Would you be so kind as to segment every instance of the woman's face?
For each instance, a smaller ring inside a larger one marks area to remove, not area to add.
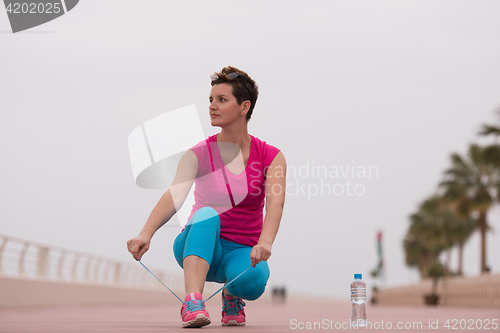
[[[236,99],[232,93],[232,86],[226,83],[222,83],[213,86],[209,98],[210,105],[209,108],[212,126],[223,126],[232,123],[241,119],[245,121],[245,117],[248,110],[246,106],[249,102],[244,102],[240,105],[238,104]]]

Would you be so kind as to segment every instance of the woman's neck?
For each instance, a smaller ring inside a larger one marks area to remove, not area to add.
[[[247,129],[246,123],[242,128],[222,128],[221,132],[217,136],[217,142],[231,142],[236,144],[242,148],[250,145],[251,139]]]

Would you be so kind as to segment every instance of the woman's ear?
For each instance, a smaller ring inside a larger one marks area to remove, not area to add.
[[[243,102],[242,103],[241,105],[243,108],[240,114],[242,115],[246,115],[250,108],[251,104],[252,103],[248,100],[247,100]]]

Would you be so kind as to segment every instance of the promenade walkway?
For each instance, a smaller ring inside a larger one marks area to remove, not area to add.
[[[53,307],[45,306],[0,308],[0,332],[59,332],[63,333],[82,332],[185,332],[191,329],[181,329],[180,324],[180,302],[157,306],[81,306]],[[243,327],[220,327],[220,295],[206,303],[213,323],[200,329],[209,332],[242,332],[323,331],[355,331],[355,328],[347,328],[351,310],[349,302],[327,301],[314,302],[309,299],[293,299],[284,304],[273,303],[268,300],[259,300],[247,303],[247,325]],[[492,308],[483,309],[475,308],[404,306],[372,306],[367,304],[367,313],[372,325],[372,329],[359,329],[360,331],[375,332],[408,331],[431,332],[500,332],[500,328],[491,323],[500,324],[500,310]],[[444,327],[448,320],[450,327]],[[489,329],[485,329],[489,322]]]

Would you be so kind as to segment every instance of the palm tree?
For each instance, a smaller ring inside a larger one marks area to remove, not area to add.
[[[463,275],[463,250],[464,246],[467,241],[477,228],[478,221],[469,216],[470,217],[459,217],[461,226],[456,232],[457,241],[457,245],[459,253],[458,260],[458,266],[457,275]]]
[[[500,126],[493,125],[483,124],[480,131],[479,130],[478,135],[483,136],[488,136],[493,135],[496,139],[499,135],[500,137]],[[497,115],[500,116],[500,109],[496,111]]]
[[[490,163],[494,165],[498,168],[500,168],[500,144],[498,143],[498,139],[500,135],[500,126],[493,125],[483,124],[480,131],[479,130],[478,135],[484,137],[493,136],[496,141],[492,144],[485,146],[485,159]],[[500,119],[500,109],[496,112]],[[497,169],[497,172],[500,172],[500,170]]]
[[[443,234],[450,246],[447,250],[447,257],[445,271],[449,273],[450,255],[451,248],[455,245],[458,247],[458,268],[456,274],[459,275],[463,275],[463,249],[465,244],[476,229],[478,224],[477,219],[474,219],[471,212],[467,206],[461,206],[460,202],[450,201],[447,197],[443,196],[438,200],[442,210],[446,211],[445,217],[442,222]]]
[[[416,213],[412,214],[410,217],[411,224],[404,241],[404,247],[406,255],[406,262],[409,267],[418,267],[420,274],[422,280],[428,277],[428,269],[432,264],[436,262],[441,252],[450,246],[443,235],[440,221],[442,218],[438,212],[439,200],[436,196],[432,196],[421,203]]]
[[[410,216],[411,224],[404,242],[404,246],[406,254],[406,261],[409,266],[414,266],[418,267],[422,279],[427,278],[429,267],[438,261],[438,257],[443,250],[447,250],[447,257],[445,271],[448,275],[450,271],[449,267],[450,263],[450,251],[457,244],[459,248],[459,266],[458,273],[462,275],[463,247],[466,241],[476,228],[477,222],[468,214],[464,215],[458,208],[459,206],[443,197],[437,194],[435,194],[422,202],[419,206],[418,211]]]
[[[445,171],[444,180],[440,183],[440,187],[444,190],[443,197],[447,200],[455,203],[458,211],[463,214],[467,211],[478,213],[477,226],[480,230],[481,238],[481,272],[488,271],[487,265],[486,248],[486,236],[488,229],[487,214],[496,201],[500,182],[499,179],[498,167],[492,162],[487,149],[476,144],[470,144],[466,158],[456,153],[451,154],[451,167]]]

